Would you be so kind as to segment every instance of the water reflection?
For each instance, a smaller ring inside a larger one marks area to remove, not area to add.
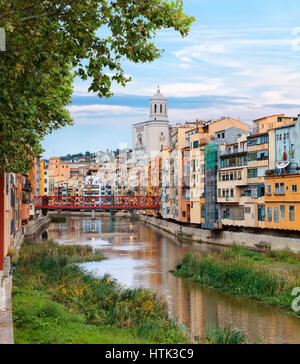
[[[191,330],[193,337],[203,337],[206,327],[211,324],[230,325],[244,330],[252,341],[262,336],[265,343],[300,343],[300,320],[291,316],[287,315],[276,309],[268,308],[260,304],[214,291],[185,280],[178,279],[169,273],[187,252],[196,252],[202,255],[219,248],[206,245],[196,246],[178,244],[168,235],[157,229],[130,219],[103,218],[98,220],[72,218],[63,224],[53,224],[49,227],[46,238],[55,240],[65,244],[90,244],[96,249],[100,249],[109,259],[102,262],[82,264],[85,269],[99,276],[109,273],[117,279],[123,285],[136,287],[140,286],[156,290],[163,297],[167,300],[171,312],[182,323],[186,324]]]

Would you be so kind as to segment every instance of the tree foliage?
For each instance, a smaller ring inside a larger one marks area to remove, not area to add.
[[[6,30],[7,36],[6,52],[0,53],[0,169],[22,173],[30,168],[30,158],[37,156],[42,152],[40,143],[44,136],[63,126],[73,123],[66,106],[71,103],[73,77],[79,76],[83,80],[90,80],[90,91],[97,93],[101,97],[111,97],[112,81],[124,86],[131,80],[126,77],[122,64],[125,59],[135,62],[152,62],[161,55],[161,51],[152,43],[157,31],[164,28],[173,28],[183,36],[188,34],[193,18],[184,14],[182,0],[50,0],[0,0],[0,26]]]

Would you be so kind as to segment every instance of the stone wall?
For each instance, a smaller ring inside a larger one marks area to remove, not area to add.
[[[88,211],[62,211],[64,212],[50,213],[48,214],[51,215],[56,216],[73,217],[81,217],[92,218],[92,211],[86,212]],[[129,212],[118,211],[113,215],[108,211],[101,212],[99,211],[95,211],[95,217],[132,217],[132,214]]]
[[[31,222],[27,225],[23,227],[23,231],[24,239],[28,239],[27,240],[34,237],[37,233],[44,229],[51,221],[48,215],[44,217],[41,217]]]
[[[239,232],[208,230],[183,226],[174,222],[169,221],[150,216],[140,215],[140,220],[157,227],[171,234],[177,238],[186,242],[190,241],[191,242],[206,243],[216,245],[227,246],[238,245],[257,250],[264,250],[268,249],[277,250],[282,250],[288,248],[296,252],[300,252],[300,238],[293,238],[272,236],[263,234],[258,234]]]

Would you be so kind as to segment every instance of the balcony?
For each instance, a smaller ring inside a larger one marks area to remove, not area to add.
[[[26,181],[22,183],[22,189],[25,191],[30,191],[32,190],[31,185],[29,180],[26,180]]]

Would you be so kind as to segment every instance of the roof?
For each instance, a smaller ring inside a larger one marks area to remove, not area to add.
[[[266,119],[272,117],[285,117],[285,115],[283,114],[273,114],[275,115],[271,115],[260,118],[253,121],[254,122],[255,122]]]
[[[157,92],[151,99],[151,101],[159,100],[164,101],[168,100],[164,97],[164,96],[160,91],[159,85],[158,88]]]

